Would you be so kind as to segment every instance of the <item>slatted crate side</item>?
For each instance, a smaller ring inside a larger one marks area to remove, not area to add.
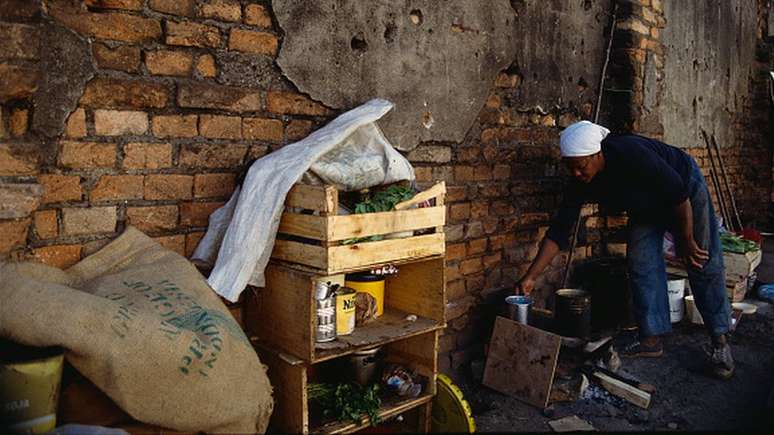
[[[444,257],[400,265],[398,274],[387,278],[385,296],[385,303],[390,306],[406,312],[433,319],[445,325],[445,308],[446,304],[445,283],[445,262]]]
[[[428,382],[425,389],[422,394],[436,395],[436,380],[438,363],[437,359],[439,347],[438,337],[440,331],[434,331],[391,343],[384,346],[387,362],[391,362],[398,363],[407,367],[426,377]]]
[[[297,184],[289,191],[285,201],[285,206],[319,212],[322,215],[336,215],[338,212],[338,190],[333,186],[328,185],[320,186]]]
[[[257,336],[261,342],[306,360],[311,360],[313,356],[314,326],[313,285],[310,274],[270,263],[266,269],[266,287],[257,290],[246,305],[247,310],[245,323],[251,334]]]

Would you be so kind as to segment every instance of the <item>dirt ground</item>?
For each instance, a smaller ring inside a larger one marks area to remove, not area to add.
[[[658,388],[647,411],[621,400],[592,385],[584,397],[575,402],[556,403],[552,414],[480,385],[471,374],[466,375],[460,385],[472,407],[479,432],[550,432],[549,421],[574,414],[587,421],[600,431],[761,431],[774,429],[774,409],[768,407],[769,395],[774,385],[774,305],[751,299],[759,307],[756,314],[743,316],[730,340],[736,364],[736,374],[731,380],[723,381],[708,377],[703,370],[704,354],[702,348],[709,340],[702,328],[685,322],[675,326],[671,335],[664,338],[665,354],[662,358],[623,359],[620,372],[639,381],[653,384]],[[764,262],[758,270],[759,278],[768,282],[774,281],[774,254],[774,241],[768,241],[764,250]],[[620,343],[628,338],[621,334],[615,341]]]

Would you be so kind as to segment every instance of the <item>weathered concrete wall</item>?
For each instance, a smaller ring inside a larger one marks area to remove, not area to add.
[[[733,146],[735,141],[733,128],[734,116],[741,111],[749,95],[749,88],[755,57],[757,10],[756,0],[706,0],[702,1],[664,1],[664,15],[668,23],[661,36],[667,52],[664,64],[664,91],[662,99],[648,108],[659,112],[664,129],[664,139],[669,143],[682,147],[703,146],[701,131],[705,130],[709,134],[715,134],[721,146]],[[646,84],[646,101],[650,102],[649,91],[655,88]]]

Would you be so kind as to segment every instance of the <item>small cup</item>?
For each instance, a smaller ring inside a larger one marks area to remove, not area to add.
[[[532,303],[532,299],[530,296],[518,295],[506,297],[505,301],[508,306],[510,318],[522,324],[527,325],[528,323],[528,314],[529,308]]]

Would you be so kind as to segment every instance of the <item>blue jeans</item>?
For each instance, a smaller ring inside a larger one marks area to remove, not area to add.
[[[723,254],[715,214],[709,193],[702,174],[697,165],[693,161],[693,168],[688,184],[689,198],[693,212],[693,222],[694,238],[701,248],[709,251],[709,259],[701,269],[687,267],[690,285],[698,309],[710,334],[717,336],[728,332],[729,326],[730,307],[726,293]],[[639,326],[639,336],[644,337],[662,335],[671,331],[666,270],[663,252],[663,237],[667,225],[646,224],[630,222],[627,256],[629,275],[629,281],[633,297],[634,314]]]

